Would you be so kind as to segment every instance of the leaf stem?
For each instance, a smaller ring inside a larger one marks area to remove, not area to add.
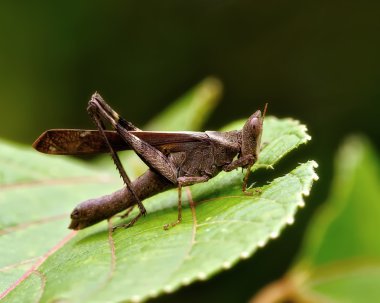
[[[257,293],[250,299],[249,303],[265,303],[286,302],[290,302],[311,303],[316,303],[316,301],[312,299],[301,295],[298,288],[298,284],[294,278],[295,277],[285,276],[280,279],[270,283],[265,286]]]

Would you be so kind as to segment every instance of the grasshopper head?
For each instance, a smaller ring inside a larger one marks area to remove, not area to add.
[[[267,105],[265,105],[264,112],[262,116],[260,109],[253,114],[249,117],[242,130],[242,140],[241,153],[241,157],[252,156],[253,163],[257,161],[260,150],[262,133],[263,127],[263,122],[266,110]]]

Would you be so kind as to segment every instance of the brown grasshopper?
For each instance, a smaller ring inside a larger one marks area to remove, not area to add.
[[[87,111],[99,130],[55,129],[46,131],[33,143],[33,147],[40,152],[51,154],[77,155],[103,153],[109,152],[126,186],[110,195],[88,200],[78,205],[71,214],[71,223],[69,228],[77,230],[82,229],[111,217],[126,209],[126,217],[137,203],[140,212],[128,223],[114,227],[130,227],[142,216],[147,213],[142,201],[147,198],[171,188],[178,187],[178,216],[176,221],[165,225],[165,229],[176,225],[182,221],[182,206],[181,199],[182,187],[207,181],[222,171],[228,172],[240,167],[247,169],[245,175],[242,186],[242,192],[247,193],[247,184],[252,165],[257,161],[259,153],[266,105],[262,116],[260,109],[251,115],[241,130],[223,132],[217,131],[194,132],[186,131],[167,132],[153,131],[143,131],[121,117],[107,104],[99,94],[95,92],[88,104]],[[142,176],[131,182],[122,165],[116,151],[132,149],[149,168]],[[107,131],[103,122],[110,123],[115,131]]]

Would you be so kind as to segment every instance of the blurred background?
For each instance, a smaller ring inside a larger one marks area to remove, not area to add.
[[[206,129],[215,129],[235,119],[248,117],[254,111],[269,102],[268,114],[280,117],[291,116],[307,124],[313,141],[288,158],[291,164],[314,158],[320,165],[318,172],[320,180],[314,188],[306,208],[299,213],[295,225],[287,229],[282,236],[252,258],[204,283],[197,283],[174,294],[159,298],[156,302],[197,301],[243,302],[265,284],[281,276],[291,263],[298,248],[305,227],[313,212],[327,197],[332,176],[333,155],[345,136],[351,133],[364,133],[379,150],[380,144],[379,118],[380,110],[380,38],[379,1],[237,1],[109,1],[81,1],[47,2],[7,1],[0,1],[0,137],[30,145],[43,130],[51,128],[94,128],[85,111],[87,102],[94,91],[98,91],[118,112],[138,126],[142,126],[157,113],[208,75],[217,76],[224,84],[224,93],[220,104],[209,120]]]

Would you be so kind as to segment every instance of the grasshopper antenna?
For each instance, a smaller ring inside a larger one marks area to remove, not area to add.
[[[266,102],[263,110],[263,117],[262,115],[263,120],[264,120],[266,113],[268,105],[268,102]]]

